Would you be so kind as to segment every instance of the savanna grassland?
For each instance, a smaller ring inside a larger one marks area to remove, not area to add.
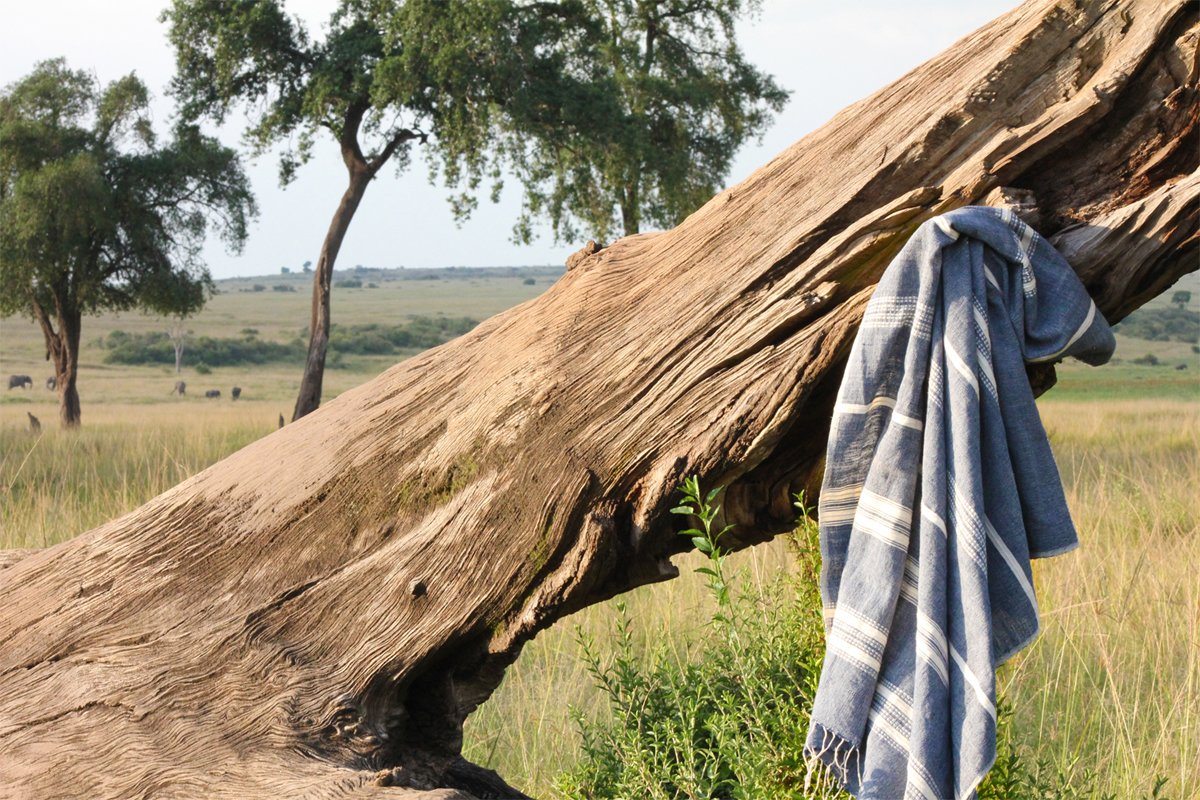
[[[1039,401],[1083,546],[1068,554],[1035,565],[1044,632],[1034,645],[1003,668],[1001,680],[1017,748],[1057,777],[1056,786],[1075,787],[1089,797],[1148,798],[1162,778],[1161,796],[1179,799],[1200,796],[1200,576],[1200,359],[1190,342],[1134,339],[1119,331],[1118,361],[1097,369],[1069,363],[1060,367],[1058,386]],[[34,390],[6,390],[0,402],[0,547],[44,547],[66,539],[136,506],[276,427],[279,414],[289,417],[301,370],[298,363],[220,366],[200,375],[184,356],[188,397],[171,397],[174,367],[108,364],[100,340],[117,329],[132,333],[164,330],[166,321],[137,314],[85,319],[80,377],[84,427],[74,434],[60,431],[38,330],[25,319],[0,319],[0,375],[31,374]],[[467,721],[466,754],[539,797],[565,791],[563,777],[580,763],[583,738],[576,717],[602,725],[614,712],[581,653],[581,640],[591,639],[602,662],[616,653],[615,603],[623,602],[630,623],[625,634],[636,658],[683,665],[702,657],[712,640],[713,595],[690,569],[704,562],[694,553],[680,560],[682,576],[581,612],[530,643],[494,697]],[[543,292],[556,275],[548,271],[377,281],[379,287],[334,290],[334,323],[400,322],[413,315],[483,318]],[[221,291],[188,326],[198,335],[234,337],[251,328],[259,338],[282,342],[295,338],[307,320],[307,276],[291,275],[221,282]],[[782,540],[729,558],[735,591],[758,602],[786,602],[770,591],[780,575],[796,575],[800,558]],[[326,398],[366,380],[396,361],[396,356],[351,355],[326,375]],[[43,420],[40,437],[28,431],[27,411]],[[206,388],[223,389],[221,400],[204,400]],[[1170,292],[1150,303],[1150,309],[1168,307]],[[236,403],[227,395],[234,384],[245,392]],[[291,284],[296,291],[274,291],[276,284]]]

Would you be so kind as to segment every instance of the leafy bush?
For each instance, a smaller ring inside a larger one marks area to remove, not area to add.
[[[287,284],[277,284],[272,287],[273,291],[280,292],[295,292],[295,287]]]
[[[710,560],[700,569],[717,603],[701,658],[682,664],[662,651],[642,661],[633,652],[631,622],[622,604],[614,627],[617,649],[609,660],[602,659],[594,643],[579,633],[587,668],[609,703],[612,721],[600,723],[575,715],[582,737],[582,758],[576,767],[559,778],[556,788],[567,797],[592,800],[626,798],[804,798],[806,786],[827,796],[838,796],[821,773],[810,776],[803,752],[812,701],[823,656],[823,633],[817,584],[813,526],[805,520],[794,535],[801,567],[810,573],[793,582],[779,580],[760,602],[734,593],[725,566],[721,537],[726,531],[712,532],[714,492],[702,497],[698,484],[689,478],[678,513],[696,512],[702,527],[684,531]]]
[[[1148,353],[1140,357],[1132,359],[1131,363],[1140,365],[1157,366],[1161,363],[1157,356],[1152,353]]]
[[[362,288],[362,281],[357,279],[341,279],[334,283],[335,288],[342,288],[346,289],[355,288]]]
[[[1116,332],[1129,337],[1153,341],[1176,341],[1195,344],[1200,341],[1200,312],[1189,310],[1183,307],[1165,307],[1163,308],[1144,308],[1136,310],[1114,328]]]
[[[208,366],[227,366],[245,364],[262,364],[276,361],[304,359],[305,351],[303,343],[296,341],[286,344],[249,337],[239,338],[219,338],[203,336],[190,343],[185,354],[186,358]],[[174,351],[166,332],[130,333],[117,330],[105,337],[104,346],[107,351],[104,358],[105,363],[126,364],[174,364]]]
[[[419,316],[411,318],[406,324],[389,326],[375,323],[349,326],[335,325],[331,326],[330,347],[334,351],[362,355],[397,354],[404,350],[425,349],[439,345],[474,328],[477,322],[468,317],[436,317]]]
[[[266,289],[265,285],[259,284],[254,284],[252,288],[252,292],[264,292]]]
[[[212,370],[208,365],[203,362],[198,362],[195,367],[196,374],[206,375],[211,374]]]
[[[332,325],[330,341],[330,366],[344,366],[344,361],[331,359],[346,355],[398,355],[439,345],[470,330],[478,323],[467,317],[435,317],[417,316],[400,325],[371,324],[347,326]],[[259,364],[284,361],[302,362],[308,349],[301,337],[285,343],[255,338],[258,330],[246,327],[241,338],[200,337],[190,343],[185,358],[212,366]],[[101,340],[101,346],[107,350],[103,361],[116,364],[174,364],[174,350],[166,332],[131,333],[115,329]]]
[[[523,280],[523,284],[531,286],[536,284],[536,280],[532,277],[528,277]]]
[[[565,797],[598,800],[629,798],[757,800],[761,798],[849,798],[835,787],[822,766],[803,757],[810,713],[824,654],[824,638],[818,582],[819,560],[817,529],[801,494],[795,500],[801,516],[789,542],[799,568],[795,575],[781,577],[761,596],[740,595],[726,568],[721,539],[730,530],[713,531],[718,490],[703,494],[695,477],[685,482],[683,503],[672,511],[699,519],[699,527],[683,531],[709,560],[700,570],[717,604],[700,656],[685,664],[664,650],[640,658],[634,651],[631,620],[620,603],[614,627],[616,652],[604,659],[593,641],[578,632],[588,670],[607,699],[612,715],[608,721],[590,720],[575,712],[582,739],[582,756],[578,765],[558,778],[555,789]],[[1043,763],[1031,763],[1016,742],[1007,710],[1000,723],[997,765],[979,791],[980,800],[1090,797],[1089,779],[1072,783]]]

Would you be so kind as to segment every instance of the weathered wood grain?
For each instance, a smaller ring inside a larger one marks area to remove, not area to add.
[[[689,473],[728,487],[724,507],[741,546],[765,540],[791,524],[791,492],[817,488],[833,393],[864,304],[886,263],[917,225],[939,212],[1005,193],[1025,197],[1113,322],[1197,264],[1197,6],[1180,0],[1030,1],[833,119],[667,232],[631,236],[586,254],[544,295],[488,320],[468,335],[411,359],[201,473],[126,516],[0,569],[0,797],[512,797],[517,792],[459,757],[462,720],[491,693],[525,641],[566,614],[629,588],[674,576],[670,558],[682,548],[667,511],[676,484]]]

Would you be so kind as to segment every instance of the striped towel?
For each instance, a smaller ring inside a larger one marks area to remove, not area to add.
[[[1035,638],[1039,623],[1029,559],[1060,554],[1078,545],[1060,479],[1025,371],[1025,363],[1057,361],[1069,355],[1097,365],[1109,359],[1115,344],[1110,328],[1063,257],[1009,210],[967,206],[923,223],[889,266],[868,305],[849,359],[834,411],[819,511],[827,653],[814,705],[807,746],[855,796],[885,800],[971,798],[996,758],[996,667]]]

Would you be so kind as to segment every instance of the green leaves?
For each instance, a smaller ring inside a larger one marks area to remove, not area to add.
[[[518,80],[503,102],[503,157],[525,186],[524,209],[513,231],[515,240],[529,241],[535,220],[550,222],[556,240],[607,239],[639,232],[644,224],[670,228],[706,201],[722,186],[738,148],[760,135],[788,97],[772,78],[747,63],[735,40],[735,21],[758,5],[737,0],[650,0],[634,3],[623,0],[582,0],[559,4],[533,4],[513,14]]]
[[[243,136],[252,153],[259,156],[281,143],[280,178],[284,185],[293,178],[297,167],[311,158],[313,136],[322,129],[331,133],[343,150],[343,156],[365,163],[394,151],[393,138],[409,129],[397,119],[404,103],[381,88],[376,79],[400,53],[399,44],[386,41],[383,30],[394,3],[343,0],[332,13],[324,39],[312,40],[298,19],[288,14],[282,0],[175,0],[162,15],[176,56],[176,74],[170,86],[185,121],[213,120],[220,125],[235,108],[243,110],[251,123]]]
[[[207,234],[214,225],[233,250],[242,246],[255,205],[238,155],[188,124],[177,127],[168,143],[158,148],[149,119],[149,92],[136,76],[128,75],[102,87],[84,71],[71,71],[62,59],[40,63],[31,74],[0,92],[0,279],[5,287],[0,311],[35,313],[35,306],[71,320],[85,314],[138,307],[163,313],[188,313],[197,309],[211,290],[211,279],[198,254]]]
[[[168,26],[168,38],[176,53],[176,73],[170,89],[179,101],[181,114],[188,122],[208,117],[220,124],[239,103],[250,107],[257,120],[249,137],[264,148],[276,137],[290,131],[298,124],[306,71],[315,58],[314,48],[300,22],[288,15],[278,0],[175,0],[160,17]]]
[[[709,616],[710,625],[727,635],[703,635],[694,642],[666,641],[661,630],[638,631],[622,604],[618,605],[608,648],[581,633],[579,639],[586,668],[608,703],[608,712],[593,720],[578,711],[575,715],[582,739],[582,758],[556,782],[561,797],[617,800],[629,798],[758,800],[762,798],[841,798],[821,771],[809,774],[812,763],[802,756],[812,699],[823,656],[822,621],[815,585],[809,585],[807,574],[784,573],[754,592],[734,593],[712,561],[696,570],[720,591],[718,607]],[[701,493],[697,482],[688,478],[681,491],[693,501],[675,508],[701,510],[697,497],[712,508],[720,490]]]
[[[720,539],[732,529],[733,525],[726,525],[714,533],[713,524],[720,512],[720,506],[712,504],[723,488],[716,487],[703,494],[698,477],[692,476],[685,479],[680,489],[684,502],[671,509],[671,513],[695,517],[700,523],[700,528],[690,527],[678,533],[689,538],[694,547],[709,558],[709,566],[698,568],[694,571],[709,578],[707,585],[722,608],[730,605],[729,590],[724,571],[724,560],[726,553],[719,545]],[[734,621],[732,615],[723,611],[713,617],[713,622],[725,626],[731,634]]]

